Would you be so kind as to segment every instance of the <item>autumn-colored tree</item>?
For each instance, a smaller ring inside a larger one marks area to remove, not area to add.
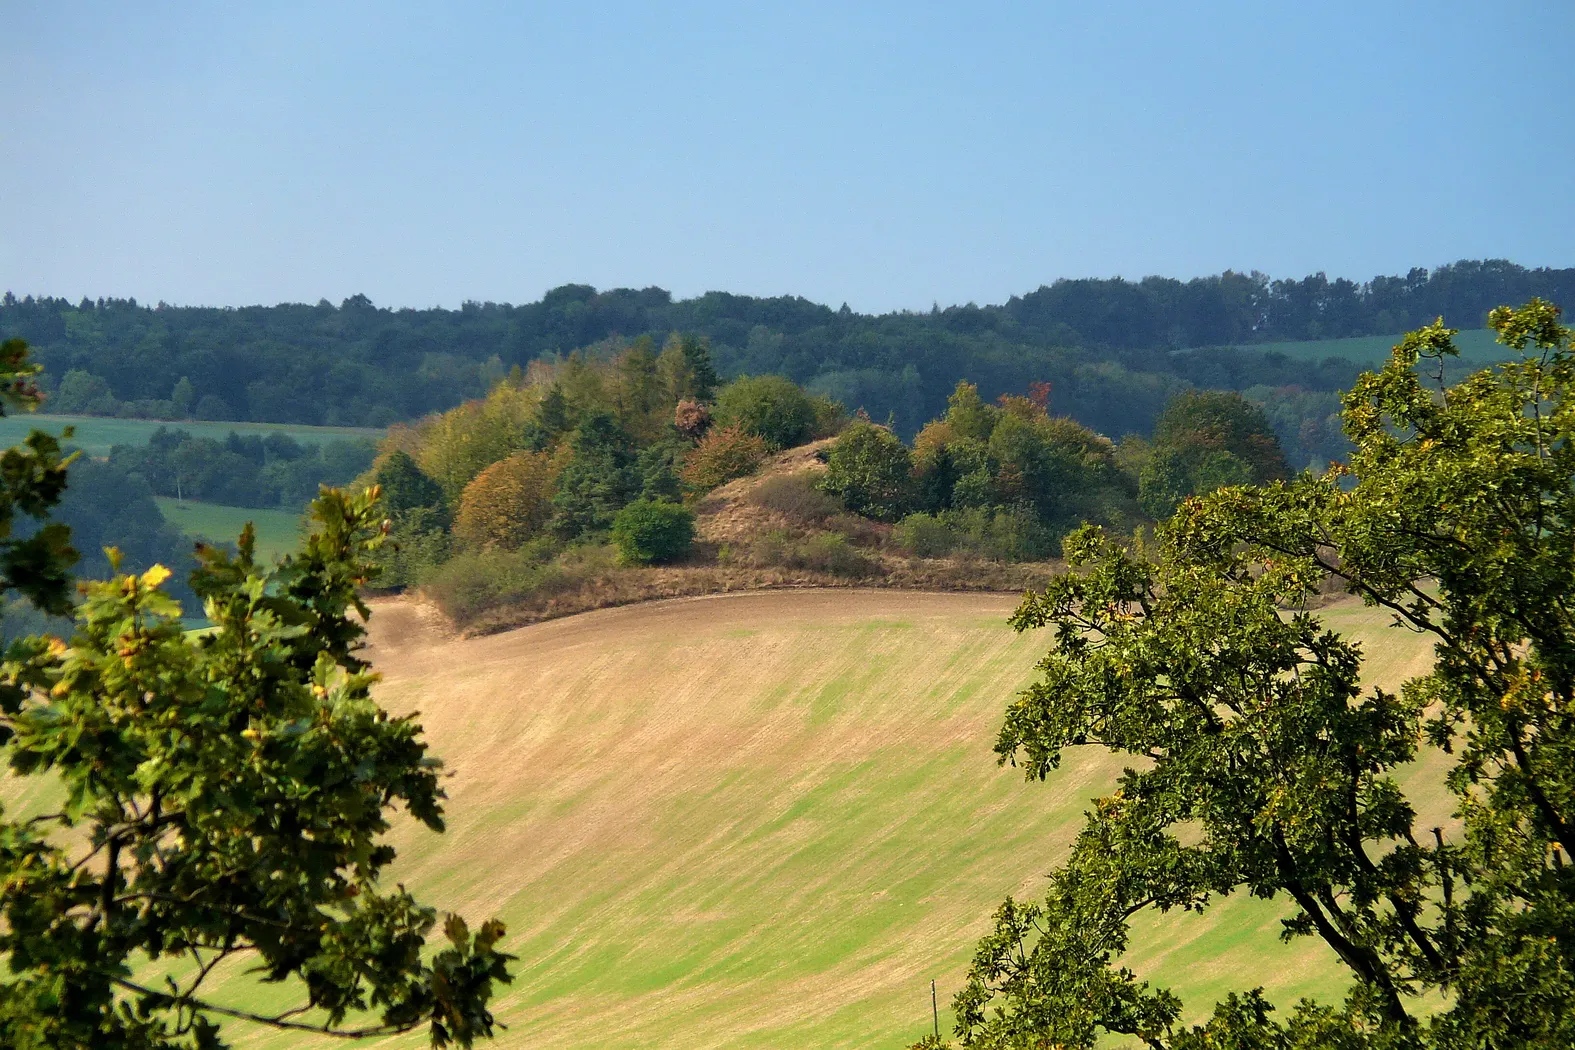
[[[683,481],[691,490],[706,491],[729,480],[753,473],[768,454],[770,448],[763,439],[736,426],[729,426],[711,430],[687,456],[681,475]]]
[[[423,472],[439,484],[451,506],[458,500],[466,485],[484,469],[517,451],[532,448],[543,443],[536,417],[539,392],[503,383],[495,387],[486,398],[475,400],[424,421],[417,431],[419,445],[413,456]]]
[[[711,421],[709,407],[693,399],[688,398],[679,400],[675,408],[673,426],[681,434],[696,441],[703,436]]]
[[[455,537],[462,543],[475,548],[515,549],[540,533],[552,515],[552,500],[561,463],[547,452],[521,451],[489,466],[466,486],[461,497],[453,529]]]

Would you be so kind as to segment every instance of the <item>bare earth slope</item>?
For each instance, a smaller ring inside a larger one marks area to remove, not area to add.
[[[1092,752],[1074,756],[1048,785],[1026,785],[1015,770],[997,768],[990,750],[1006,699],[1028,679],[1046,637],[1017,637],[1003,623],[1015,600],[1000,596],[840,590],[763,593],[661,602],[596,612],[481,638],[457,639],[420,606],[402,599],[378,602],[372,622],[372,659],[385,676],[380,700],[397,711],[419,710],[433,747],[453,771],[446,836],[401,826],[396,877],[436,903],[506,919],[519,976],[500,1003],[501,1047],[898,1047],[929,1031],[929,979],[938,978],[943,1012],[991,911],[1007,893],[1036,895],[1078,827],[1088,798],[1106,791],[1119,764]],[[1142,938],[1130,961],[1203,1010],[1222,991],[1262,983],[1280,1003],[1341,987],[1326,951],[1312,941],[1275,945],[1277,906],[1231,898],[1203,916],[1162,920],[1163,937]],[[1386,680],[1420,667],[1420,647],[1356,605],[1327,609],[1331,625],[1358,631],[1378,644],[1403,645],[1374,669]],[[248,1047],[338,1045],[295,1036],[258,1037],[239,1025],[230,1031]],[[227,990],[230,1001],[268,1002],[238,979]]]

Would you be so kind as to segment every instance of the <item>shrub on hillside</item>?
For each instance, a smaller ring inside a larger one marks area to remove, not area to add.
[[[753,473],[770,452],[764,439],[746,432],[735,426],[728,426],[710,431],[686,457],[681,474],[683,483],[694,491],[707,491],[727,481]]]
[[[821,533],[798,542],[785,530],[771,530],[755,536],[745,551],[743,560],[756,567],[776,566],[808,570],[846,578],[864,578],[880,573],[879,563],[860,552],[842,533]]]
[[[837,495],[850,510],[878,520],[893,521],[900,517],[910,502],[912,458],[906,446],[887,429],[862,421],[850,425],[835,442],[828,458],[828,469],[822,484],[826,490]]]
[[[862,578],[876,574],[878,570],[877,564],[860,552],[841,533],[823,533],[812,537],[795,547],[791,555],[791,562],[796,566],[826,573],[832,575],[853,578]]]
[[[466,486],[462,494],[453,528],[454,535],[462,544],[474,548],[511,550],[517,548],[540,533],[552,515],[558,466],[547,452],[517,452],[484,470]]]
[[[733,426],[764,440],[775,449],[789,448],[808,441],[816,421],[816,409],[805,392],[792,381],[781,376],[768,375],[739,378],[719,391],[714,414],[715,421],[721,426]]]
[[[841,509],[837,500],[819,487],[816,477],[808,473],[800,473],[777,475],[765,478],[751,492],[748,499],[756,505],[782,514],[790,519],[803,524],[818,524],[838,513]]]
[[[672,561],[687,553],[692,543],[694,531],[694,514],[685,507],[668,501],[641,499],[631,503],[618,512],[612,524],[612,539],[622,563],[643,565]]]
[[[1055,556],[1059,549],[1059,540],[1029,507],[970,507],[931,514],[920,513],[907,516],[893,529],[892,542],[900,551],[915,557],[941,557],[950,554],[966,554],[1001,562],[1037,561]]]
[[[604,546],[575,547],[554,556],[555,546],[551,537],[542,536],[513,551],[496,549],[463,552],[432,570],[423,583],[423,592],[434,600],[443,612],[463,627],[489,611],[531,600],[566,593],[614,569],[611,549]]]
[[[909,515],[898,523],[892,534],[892,542],[899,550],[911,556],[928,558],[943,557],[953,552],[957,545],[957,537],[949,527],[935,515],[921,512]]]
[[[848,425],[851,418],[844,404],[824,394],[812,394],[810,400],[812,414],[811,437],[817,439],[838,436]]]

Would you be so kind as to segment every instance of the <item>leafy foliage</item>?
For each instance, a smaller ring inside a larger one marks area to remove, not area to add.
[[[828,459],[828,467],[823,483],[826,490],[840,497],[849,510],[878,520],[895,521],[910,504],[912,461],[911,452],[889,430],[866,422],[855,422],[842,433],[832,447]]]
[[[810,439],[816,420],[815,407],[803,390],[790,380],[780,376],[766,375],[740,378],[729,384],[718,393],[714,416],[719,426],[736,428],[762,439],[773,449],[793,447]]]
[[[681,557],[688,552],[694,536],[694,514],[683,506],[667,501],[640,499],[629,504],[619,511],[613,522],[611,536],[621,560],[628,564],[644,565],[671,561]]]
[[[1004,903],[957,999],[958,1034],[969,1047],[1092,1046],[1106,1033],[1130,1035],[1155,1048],[1362,1047],[1564,1047],[1575,1037],[1575,871],[1563,862],[1575,815],[1575,620],[1564,611],[1575,575],[1575,354],[1555,308],[1536,300],[1522,310],[1494,310],[1492,324],[1522,359],[1440,389],[1421,374],[1455,350],[1441,323],[1406,336],[1383,371],[1364,376],[1345,401],[1345,426],[1356,449],[1349,467],[1265,486],[1226,488],[1188,502],[1161,531],[1158,551],[1124,548],[1093,528],[1068,541],[1068,558],[1079,570],[1026,599],[1013,620],[1020,629],[1050,627],[1056,645],[1039,664],[1041,677],[1009,706],[996,751],[1036,780],[1052,776],[1070,747],[1102,747],[1140,759],[1096,805],[1042,904]],[[1318,936],[1352,974],[1351,994],[1339,1007],[1303,1003],[1281,1023],[1255,990],[1229,997],[1201,1027],[1181,1027],[1181,1002],[1120,966],[1131,918],[1145,909],[1199,911],[1231,891],[1294,902],[1285,937]],[[1396,693],[1364,686],[1359,648],[1326,629],[1306,605],[1329,577],[1435,641],[1436,664]],[[1429,745],[1453,755],[1447,778],[1463,820],[1458,830],[1420,828],[1395,772]],[[1441,994],[1443,1007],[1424,1022],[1417,1000]]]
[[[711,429],[686,457],[681,476],[684,483],[694,491],[707,491],[727,481],[753,473],[765,459],[770,449],[764,439],[732,426]]]
[[[330,489],[314,505],[317,527],[300,552],[270,570],[256,565],[249,528],[235,553],[204,547],[192,582],[216,628],[198,638],[185,634],[164,566],[85,585],[72,639],[32,638],[12,643],[0,664],[0,749],[13,776],[52,778],[65,793],[59,811],[0,822],[0,950],[9,966],[0,988],[0,1043],[23,1050],[96,1047],[220,1049],[218,1017],[245,1018],[278,1028],[360,1035],[427,1029],[433,1046],[471,1045],[496,1027],[487,1006],[495,984],[508,980],[500,923],[488,922],[473,934],[456,915],[443,925],[448,946],[422,957],[437,915],[400,888],[387,893],[377,879],[395,854],[381,839],[396,804],[436,831],[442,827],[439,769],[410,718],[391,718],[369,698],[374,675],[355,654],[369,610],[355,597],[381,539],[374,491],[352,499]],[[5,586],[52,614],[66,612],[66,574],[74,557],[62,528],[47,524],[29,539],[5,544]],[[7,506],[41,518],[58,500],[67,475],[51,439],[35,433],[28,447],[0,454],[0,488]],[[216,967],[237,956],[249,958],[267,980],[300,982],[302,1007],[262,1016],[206,1000],[202,988]],[[29,403],[25,346],[6,344],[0,388],[13,403]],[[176,959],[185,963],[156,985],[141,974]]]
[[[546,527],[554,511],[553,497],[561,464],[547,453],[523,451],[489,466],[467,485],[462,495],[453,528],[455,538],[464,544],[478,548],[515,549],[536,536]]]

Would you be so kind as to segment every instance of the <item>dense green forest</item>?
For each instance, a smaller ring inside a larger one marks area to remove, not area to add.
[[[512,368],[579,349],[612,357],[631,339],[680,331],[705,337],[720,375],[780,374],[911,434],[941,411],[959,378],[975,382],[986,399],[1050,382],[1053,408],[1110,437],[1148,432],[1171,394],[1188,387],[1249,390],[1275,421],[1294,467],[1329,456],[1324,425],[1337,407],[1329,393],[1349,386],[1360,369],[1347,361],[1298,361],[1251,349],[1258,342],[1394,334],[1443,314],[1462,327],[1480,326],[1490,307],[1534,296],[1575,301],[1575,269],[1527,269],[1503,260],[1469,261],[1360,283],[1316,274],[1297,281],[1230,272],[1196,279],[1060,280],[1002,304],[868,315],[789,297],[759,298],[716,292],[681,301],[659,288],[598,290],[569,284],[525,305],[468,302],[459,309],[380,309],[362,295],[331,303],[226,308],[147,306],[132,300],[83,300],[6,296],[0,302],[0,336],[20,336],[35,346],[53,411],[108,415],[377,426],[420,417],[481,395]]]

